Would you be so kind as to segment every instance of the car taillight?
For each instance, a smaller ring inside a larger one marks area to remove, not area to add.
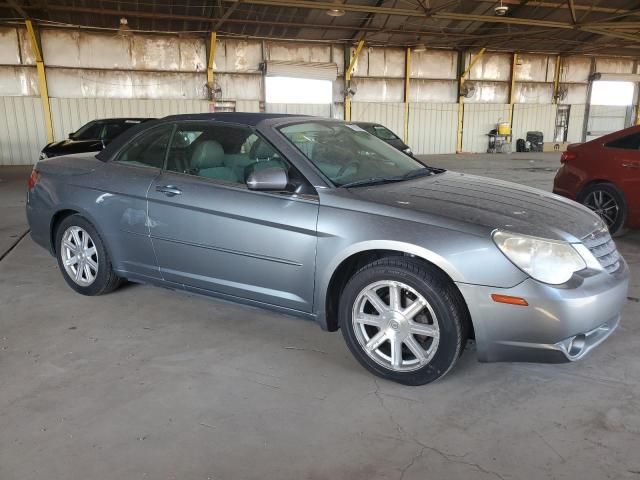
[[[561,156],[560,161],[563,164],[569,161],[575,160],[577,158],[577,154],[575,152],[569,151],[564,151]]]
[[[38,171],[34,168],[31,173],[28,180],[28,189],[31,190],[34,188],[38,181],[40,175]]]

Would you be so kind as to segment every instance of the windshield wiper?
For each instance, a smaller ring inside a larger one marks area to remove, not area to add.
[[[381,177],[370,177],[372,178],[363,179],[346,183],[339,186],[342,188],[348,188],[352,187],[373,185],[391,182],[400,180],[393,177],[389,178]]]
[[[429,176],[433,174],[433,170],[429,167],[425,167],[420,169],[410,171],[398,178],[405,180],[416,178],[423,176]]]
[[[379,184],[403,181],[424,176],[432,175],[434,173],[430,168],[427,167],[410,171],[402,175],[391,177],[373,177],[359,180],[347,183],[340,186],[342,188],[348,188],[353,187],[375,185]]]

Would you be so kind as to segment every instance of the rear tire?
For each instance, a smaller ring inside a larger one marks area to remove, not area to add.
[[[369,371],[380,377],[407,385],[423,385],[439,379],[452,369],[464,348],[468,337],[470,321],[468,311],[461,295],[449,278],[438,270],[412,258],[399,256],[381,259],[362,268],[349,280],[340,298],[339,319],[344,339],[355,358]]]
[[[627,217],[627,205],[623,193],[614,185],[610,183],[596,183],[588,186],[581,191],[577,198],[579,202],[600,216],[607,226],[611,235],[615,237],[623,235],[627,230],[625,226]]]
[[[55,237],[56,255],[59,267],[67,284],[78,293],[89,296],[94,296],[108,293],[116,289],[124,281],[113,272],[111,260],[101,237],[93,225],[79,214],[74,214],[62,220],[57,227]]]

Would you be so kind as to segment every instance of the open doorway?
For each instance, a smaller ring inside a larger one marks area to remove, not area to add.
[[[307,114],[327,117],[331,116],[331,107],[333,95],[333,84],[331,80],[275,76],[266,76],[265,81],[265,89],[266,111],[277,113]]]
[[[571,109],[571,105],[562,104],[557,106],[556,121],[554,135],[554,142],[562,143],[567,142],[568,136],[569,125],[569,121]]]
[[[608,80],[593,81],[591,88],[589,111],[586,129],[586,141],[626,128],[632,124],[634,98],[635,94],[635,83],[630,81]]]

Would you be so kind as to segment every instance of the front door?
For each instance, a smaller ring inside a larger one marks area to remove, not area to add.
[[[317,196],[283,192],[272,193],[249,191],[245,183],[246,174],[257,168],[280,166],[292,169],[276,151],[249,128],[222,124],[193,122],[178,124],[168,155],[166,168],[150,187],[148,195],[148,209],[151,238],[163,278],[175,283],[307,312],[311,311],[313,298],[318,205]]]
[[[102,192],[97,198],[94,205],[87,207],[100,216],[103,234],[109,246],[118,273],[126,277],[161,278],[149,235],[146,195],[151,183],[160,173],[162,168],[173,129],[173,125],[161,125],[144,132],[130,142],[113,161],[106,162],[100,170],[98,189]]]

